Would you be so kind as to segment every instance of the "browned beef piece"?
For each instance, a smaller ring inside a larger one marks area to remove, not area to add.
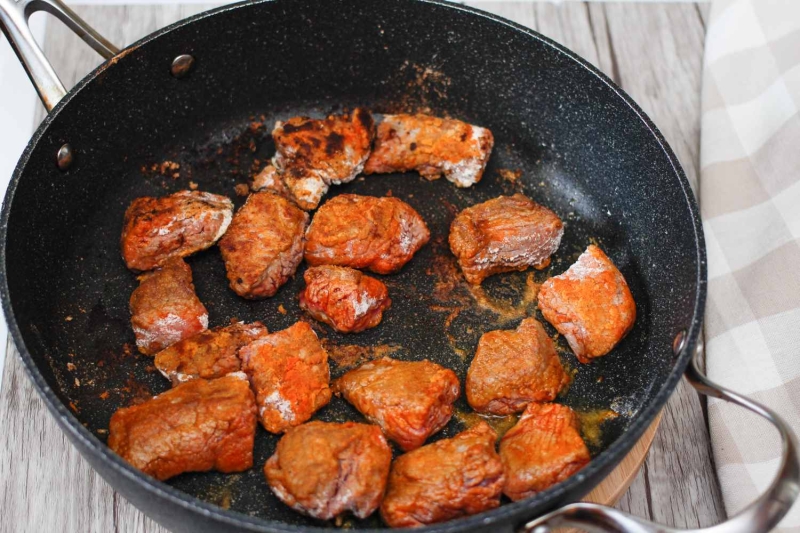
[[[336,394],[341,394],[371,421],[381,426],[388,437],[396,442],[405,450],[412,450],[422,445],[428,437],[442,429],[452,416],[454,403],[460,392],[459,381],[454,372],[430,361],[406,362],[385,357],[367,363],[347,373],[335,382],[333,387]]]
[[[538,304],[543,315],[566,339],[581,363],[588,363],[594,358],[606,355],[633,327],[636,317],[636,307],[631,293],[623,276],[613,263],[599,247],[591,245],[565,273],[548,279],[541,287],[538,296]]]
[[[589,452],[579,433],[578,419],[574,412],[568,407],[557,404],[529,404],[518,423],[505,434],[500,443],[500,453],[505,475],[504,493],[514,501],[528,497],[568,478],[586,465],[590,460]]]
[[[180,385],[139,405],[120,409],[112,416],[109,427],[108,446],[133,466],[160,480],[165,480],[181,473],[214,470],[227,473],[244,471],[252,467],[254,438],[256,427],[256,408],[254,398],[244,374],[236,373],[216,380],[196,379]]]
[[[297,511],[312,517],[325,520],[340,516],[349,511],[359,518],[366,518],[378,508],[385,490],[392,457],[392,452],[378,426],[350,422],[336,423],[313,421],[288,430],[279,442],[274,453],[264,466],[264,473],[273,492],[285,503]]]
[[[305,259],[309,265],[314,266],[326,264],[344,266],[359,269],[367,269],[380,274],[389,274],[400,270],[430,238],[429,230],[420,215],[408,204],[394,197],[376,197],[342,194],[328,201],[318,210],[307,232]]]
[[[532,266],[540,269],[549,265],[551,255],[558,249],[563,233],[563,224],[555,213],[520,194],[503,196],[466,208],[457,215],[451,225],[449,240],[451,250],[458,260],[465,277],[469,283],[480,284],[485,278],[498,273],[513,271],[522,271]]]
[[[131,323],[136,337],[136,344],[140,352],[147,355],[152,355],[175,343],[192,336],[206,329],[208,325],[208,312],[195,293],[190,267],[180,258],[169,259],[160,269],[139,275],[139,285],[132,294],[130,300]]]
[[[241,369],[241,364],[237,353],[240,348],[253,341],[266,335],[269,331],[259,322],[248,324],[239,322],[227,326],[201,332],[175,344],[157,353],[154,362],[157,369],[175,385],[197,378],[211,379],[218,378]]]
[[[229,198],[211,193],[196,191],[181,191],[162,198],[143,197],[135,199],[126,210],[121,241],[122,256],[128,268],[139,271],[146,271],[163,265],[168,259],[184,257],[210,247],[220,239],[227,229],[232,217],[233,203]]]
[[[445,521],[482,512],[499,506],[504,481],[502,464],[495,448],[496,433],[484,421],[450,439],[444,439],[397,457],[391,469],[388,486],[380,511],[385,522],[392,527],[416,527]]]
[[[250,194],[245,204],[235,214],[228,230],[219,245],[225,264],[231,288],[242,297],[253,299],[270,297],[294,274],[303,257],[304,234],[308,221],[308,215],[286,199],[269,191]]]
[[[244,370],[249,377],[256,396],[260,420],[264,428],[273,433],[279,433],[305,422],[319,409],[328,403],[331,397],[328,356],[311,327],[306,322],[298,322],[289,328],[263,337],[240,349],[239,353]]]

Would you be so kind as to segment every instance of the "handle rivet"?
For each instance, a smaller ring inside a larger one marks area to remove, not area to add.
[[[68,169],[71,165],[73,161],[73,151],[70,145],[68,143],[61,146],[57,153],[57,165],[60,170],[64,171]]]
[[[673,351],[676,356],[682,352],[686,346],[687,342],[687,335],[685,330],[681,330],[676,336],[673,341]]]
[[[179,79],[185,77],[190,71],[194,63],[194,59],[192,55],[187,54],[183,54],[176,57],[171,64],[171,73],[174,77]]]

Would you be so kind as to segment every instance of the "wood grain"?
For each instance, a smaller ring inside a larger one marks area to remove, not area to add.
[[[645,461],[661,422],[663,414],[659,413],[640,439],[618,465],[602,482],[583,498],[583,501],[607,505],[616,505],[627,491],[634,481]]]
[[[672,145],[693,183],[698,175],[700,76],[707,5],[683,4],[530,3],[524,2],[472,2],[468,3],[533,28],[557,40],[599,67],[630,93],[656,123]],[[166,532],[115,493],[82,459],[58,429],[24,373],[15,349],[9,347],[0,394],[0,478],[3,490],[0,496],[5,515],[0,524],[0,533],[53,531],[72,532]],[[723,520],[724,513],[710,451],[704,405],[693,390],[683,381],[665,408],[661,430],[656,433],[644,468],[639,470],[616,506],[636,515],[670,525],[686,527],[706,526]],[[129,43],[167,24],[209,7],[194,5],[164,5],[156,6],[75,7],[76,11],[115,43]],[[71,86],[101,61],[88,47],[53,20],[50,24],[44,48],[66,86]]]

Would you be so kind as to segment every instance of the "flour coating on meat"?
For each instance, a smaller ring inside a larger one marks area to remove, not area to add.
[[[370,152],[375,133],[374,122],[370,113],[366,110],[359,108],[348,114],[332,115],[324,119],[313,119],[306,117],[293,117],[284,122],[277,121],[272,133],[276,148],[272,162],[289,194],[301,208],[308,210],[315,209],[330,186],[350,182],[361,172]]]
[[[313,421],[288,430],[278,443],[274,453],[264,466],[264,474],[273,493],[284,503],[300,513],[320,519],[329,520],[350,512],[358,518],[365,518],[376,510],[383,496],[390,467],[392,452],[379,428],[375,426],[350,422],[336,423]]]
[[[298,322],[287,329],[264,336],[240,349],[239,354],[244,372],[248,375],[252,387],[255,392],[260,422],[267,431],[279,433],[305,422],[319,409],[329,402],[331,395],[329,386],[330,376],[327,354],[315,333],[306,322]]]
[[[538,304],[543,315],[567,340],[571,348],[582,363],[588,363],[591,359],[608,354],[633,327],[636,317],[636,306],[625,278],[603,251],[595,245],[591,245],[564,274],[550,278],[542,285],[538,295]]]
[[[394,273],[404,266],[430,238],[430,233],[422,217],[407,203],[393,197],[375,197],[350,194],[342,194],[328,201],[319,208],[306,233],[305,261],[310,265],[337,265],[360,269],[367,269],[380,274]]]
[[[378,126],[375,147],[363,170],[366,174],[417,171],[426,179],[436,179],[441,175],[459,187],[469,187],[480,181],[490,157],[494,142],[492,134],[488,129],[468,124],[458,120],[441,118],[422,114],[411,115],[401,114],[397,115],[384,115]]]
[[[530,267],[543,268],[549,264],[551,255],[559,248],[564,229],[563,224],[555,213],[520,194],[503,196],[466,208],[457,215],[451,224],[449,242],[451,250],[456,257],[467,281],[479,285],[485,278],[494,274],[518,270],[524,270]]]
[[[129,268],[139,271],[150,270],[164,264],[168,259],[187,256],[211,246],[219,240],[227,229],[232,217],[233,205],[230,199],[219,195],[198,191],[180,191],[169,196],[158,198],[143,197],[135,199],[126,211],[121,241],[122,256]]]
[[[171,258],[162,267],[139,276],[140,285],[133,292],[130,299],[131,324],[136,337],[136,344],[139,351],[147,355],[153,355],[173,344],[208,329],[208,312],[197,297],[192,280],[192,271],[182,258]]]
[[[357,332],[377,326],[382,319],[383,313],[392,304],[385,284],[354,269],[329,265],[308,268],[304,274],[306,286],[299,296],[299,306],[316,319],[329,325],[340,332],[346,333]]]
[[[305,230],[309,216],[285,198],[271,192],[265,191],[251,194],[244,205],[235,214],[228,230],[219,243],[231,288],[238,294],[246,298],[255,299],[270,297],[294,274],[303,256]]]

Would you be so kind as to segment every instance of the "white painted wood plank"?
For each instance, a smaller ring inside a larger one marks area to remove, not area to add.
[[[471,3],[534,28],[568,46],[606,72],[629,91],[659,125],[691,176],[696,176],[698,139],[699,83],[705,6],[685,5],[626,6],[611,4],[496,2]],[[149,532],[161,533],[165,531],[121,498],[84,462],[61,434],[24,374],[17,357],[13,355],[5,370],[0,395],[0,425],[2,449],[0,453],[0,478],[3,508],[11,511],[0,524],[0,532],[63,531],[67,533],[92,531]],[[721,520],[723,513],[710,454],[702,403],[684,382],[668,404],[663,423],[646,464],[618,506],[639,516],[678,526],[707,525]],[[78,7],[77,11],[115,43],[128,43],[168,23],[203,9],[202,5],[152,7]],[[70,86],[100,61],[83,43],[53,22],[45,47],[66,85]]]

